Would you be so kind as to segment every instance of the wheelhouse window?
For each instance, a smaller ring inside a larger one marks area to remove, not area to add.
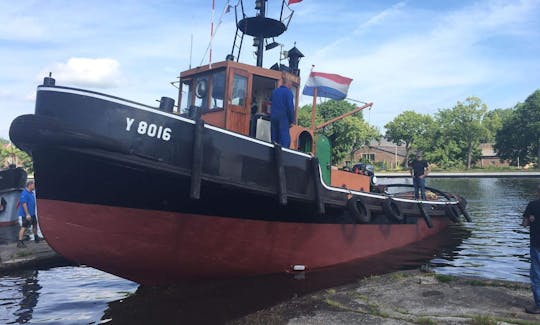
[[[212,84],[211,105],[210,109],[222,108],[224,107],[223,102],[224,104],[225,86],[225,70],[216,72],[212,76]]]
[[[231,104],[241,106],[245,105],[246,101],[247,88],[248,78],[244,76],[234,74],[232,94]]]
[[[194,88],[195,94],[195,106],[201,108],[208,108],[208,94],[209,80],[208,76],[198,76],[195,80]]]
[[[225,85],[226,74],[224,69],[198,75],[193,75],[183,78],[182,83],[182,95],[181,112],[188,112],[191,107],[205,111],[216,109],[222,109],[224,106],[224,102],[226,83]]]

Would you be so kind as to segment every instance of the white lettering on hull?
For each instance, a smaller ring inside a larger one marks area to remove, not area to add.
[[[139,121],[136,128],[136,132],[141,135],[146,135],[152,138],[156,138],[165,141],[170,141],[171,137],[172,130],[170,128],[159,125],[153,123],[149,123],[145,121]],[[129,132],[131,131],[131,128],[135,121],[136,120],[132,118],[126,117],[126,131]]]

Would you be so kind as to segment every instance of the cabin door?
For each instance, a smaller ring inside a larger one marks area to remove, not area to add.
[[[327,185],[331,185],[331,147],[329,139],[325,135],[319,134],[321,135],[317,135],[316,146],[316,156],[318,157],[321,169],[321,174],[324,181]]]
[[[249,133],[250,110],[251,98],[247,95],[251,93],[252,81],[251,75],[247,71],[239,69],[232,68],[229,70],[228,81],[229,81],[228,88],[228,104],[226,122],[226,129],[246,135],[250,134]]]

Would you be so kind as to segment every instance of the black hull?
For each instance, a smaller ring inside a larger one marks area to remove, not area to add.
[[[362,201],[373,214],[372,223],[395,223],[383,207],[390,199],[387,195],[351,191],[327,186],[322,182],[317,161],[309,155],[277,147],[269,143],[250,138],[146,106],[106,95],[65,87],[40,87],[37,94],[36,113],[19,117],[11,124],[10,137],[15,144],[32,155],[36,177],[39,181],[38,199],[42,199],[194,214],[284,222],[323,223],[358,223],[347,204],[351,197]],[[415,200],[391,199],[406,218],[398,223],[415,223],[421,215]],[[432,217],[446,217],[447,205],[457,206],[458,201],[446,202],[425,201]]]

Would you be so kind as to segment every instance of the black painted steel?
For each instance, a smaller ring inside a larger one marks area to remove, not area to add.
[[[319,166],[319,161],[317,157],[312,157],[310,161],[311,161],[311,169],[313,174],[312,178],[313,180],[313,184],[315,195],[315,201],[318,213],[320,214],[324,214],[325,212],[325,205],[323,200],[323,196],[321,186],[321,181],[320,183],[321,176]]]
[[[27,173],[23,169],[19,167],[20,168],[11,168],[0,170],[0,193],[16,190],[21,190],[25,188],[26,184],[27,177]]]
[[[195,125],[193,139],[193,147],[192,154],[193,156],[191,170],[190,197],[190,198],[195,199],[200,199],[201,184],[201,180],[203,161],[203,142],[204,122],[202,119],[198,119]]]
[[[283,167],[282,146],[278,144],[275,144],[274,149],[274,156],[278,183],[277,186],[277,192],[278,202],[282,205],[287,205],[287,183],[285,173],[285,171]]]
[[[360,198],[373,216],[373,223],[393,223],[382,207],[387,198],[384,194],[365,194],[324,186],[321,180],[318,160],[309,155],[286,149],[277,149],[273,144],[250,138],[159,110],[159,109],[91,91],[56,86],[38,88],[35,114],[19,116],[12,123],[9,136],[16,145],[32,155],[36,177],[39,181],[38,198],[62,201],[226,217],[286,222],[319,223],[357,223],[346,206],[349,197]],[[394,201],[408,219],[404,222],[414,222],[419,215],[412,203]],[[432,205],[431,216],[445,217],[444,205]]]

